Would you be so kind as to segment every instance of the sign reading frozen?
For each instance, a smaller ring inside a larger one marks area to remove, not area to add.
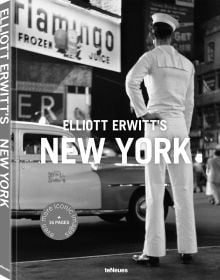
[[[121,19],[104,15],[94,10],[87,10],[77,6],[57,0],[17,0],[13,1],[14,5],[13,12],[14,10],[13,46],[22,49],[74,62],[120,72],[120,25]]]

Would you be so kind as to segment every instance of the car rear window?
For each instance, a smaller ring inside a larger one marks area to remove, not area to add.
[[[61,143],[62,136],[54,135],[43,134],[25,133],[23,137],[23,152],[26,154],[40,154],[41,150],[41,138],[47,138],[48,141],[52,148],[53,144],[53,138],[58,138],[60,141],[57,142]],[[58,150],[58,153],[60,156],[61,152],[61,145],[60,143]]]
[[[41,138],[46,138],[48,141],[51,147],[53,147],[53,138],[58,138],[58,155],[61,155],[62,153],[62,138],[66,136],[58,135],[45,134],[29,133],[25,133],[23,137],[23,150],[24,154],[29,154],[36,155],[41,153]],[[67,147],[72,147],[72,155],[76,155],[79,154],[79,150],[75,143],[71,143],[73,142],[66,144],[69,146]]]

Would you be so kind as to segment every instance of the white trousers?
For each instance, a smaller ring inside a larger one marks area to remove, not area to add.
[[[177,245],[179,253],[197,253],[197,243],[193,199],[193,168],[191,163],[185,163],[184,159],[180,156],[179,164],[172,163],[166,164],[165,160],[161,157],[160,163],[156,164],[154,160],[154,138],[166,138],[171,141],[175,138],[179,138],[181,143],[184,138],[188,137],[188,135],[184,118],[175,118],[167,119],[167,131],[162,131],[158,125],[154,131],[152,125],[148,124],[145,133],[145,137],[151,139],[152,147],[152,158],[149,164],[145,165],[146,206],[147,205],[145,229],[145,239],[143,251],[144,254],[157,257],[165,256],[166,252],[165,235],[164,210],[163,204],[165,188],[165,179],[166,165],[168,170],[172,187],[175,209],[177,233]],[[191,159],[190,143],[186,148],[187,156]],[[174,151],[170,150],[169,155],[172,161]]]

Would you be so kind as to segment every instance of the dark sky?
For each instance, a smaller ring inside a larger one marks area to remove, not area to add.
[[[215,16],[220,15],[220,1],[218,0],[195,0],[195,16],[196,20],[201,21],[205,21],[210,19]]]

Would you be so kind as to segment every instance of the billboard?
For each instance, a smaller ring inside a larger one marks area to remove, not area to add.
[[[148,34],[149,30],[149,24],[151,21],[151,15],[158,12],[167,13],[171,15],[177,19],[180,23],[180,28],[175,32],[173,40],[173,44],[175,48],[183,54],[190,58],[192,57],[193,53],[193,41],[194,19],[194,11],[193,6],[194,2],[192,0],[188,1],[177,1],[173,4],[167,1],[153,0],[149,0],[151,1],[146,2],[145,8],[146,20],[145,29],[145,33]],[[147,38],[146,43],[146,49],[148,50],[152,48],[152,43],[151,39]]]
[[[13,9],[14,13],[13,18],[14,19],[13,38],[12,46],[21,49],[54,57],[61,59],[105,69],[120,72],[121,67],[120,40],[120,25],[121,19],[118,17],[108,16],[94,10],[87,10],[63,1],[47,0],[17,0],[12,2],[14,6]]]

